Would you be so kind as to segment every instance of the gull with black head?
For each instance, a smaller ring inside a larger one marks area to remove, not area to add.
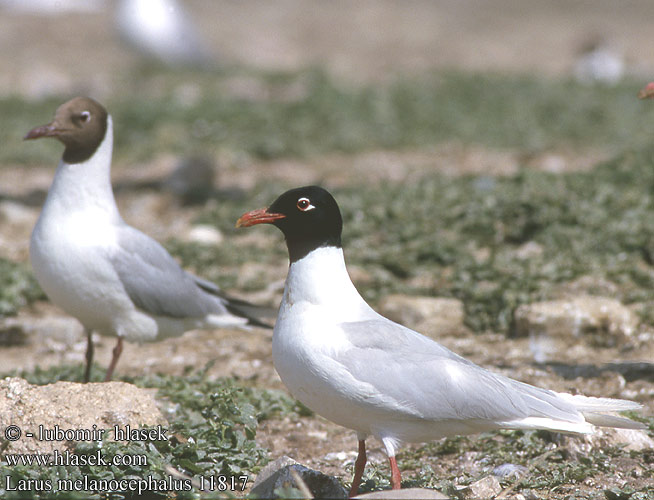
[[[292,395],[318,414],[357,433],[360,446],[349,496],[356,496],[366,462],[365,439],[372,435],[381,441],[390,460],[392,488],[400,488],[401,476],[394,456],[402,443],[430,441],[444,437],[500,429],[545,429],[570,433],[592,433],[595,426],[642,428],[642,424],[609,413],[637,409],[642,405],[631,401],[566,394],[539,388],[493,373],[459,356],[431,339],[386,318],[375,312],[358,293],[347,272],[341,243],[342,219],[338,205],[330,193],[316,185],[286,191],[269,208],[247,212],[237,222],[237,228],[266,223],[276,225],[284,233],[289,253],[290,265],[273,337],[272,351],[275,368]]]
[[[32,233],[30,244],[30,258],[35,276],[50,300],[82,323],[87,335],[86,369],[85,380],[89,379],[93,353],[92,332],[119,337],[105,379],[109,381],[123,348],[123,339],[134,342],[154,341],[181,335],[190,329],[228,327],[269,326],[257,319],[267,310],[224,295],[216,285],[184,271],[175,260],[158,242],[126,223],[119,213],[111,186],[110,173],[113,143],[112,117],[100,103],[87,97],[77,97],[61,105],[51,123],[32,129],[24,139],[52,137],[63,143],[65,148],[41,213]]]

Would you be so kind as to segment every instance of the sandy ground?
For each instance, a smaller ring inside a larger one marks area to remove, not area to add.
[[[476,0],[446,1],[414,0],[406,2],[365,0],[355,3],[344,0],[331,2],[288,0],[269,2],[250,0],[241,2],[191,0],[184,2],[218,64],[246,66],[270,70],[289,70],[313,66],[322,66],[334,76],[353,82],[393,78],[397,75],[418,74],[430,69],[451,67],[472,70],[528,72],[545,75],[570,73],[581,49],[593,40],[602,40],[624,57],[629,72],[643,75],[652,74],[654,67],[651,51],[651,21],[654,17],[654,4],[647,0],[612,1],[608,0],[553,0],[546,2],[535,0]],[[142,61],[128,46],[121,43],[113,23],[113,1],[104,1],[105,9],[86,13],[64,12],[59,15],[43,16],[10,10],[0,10],[0,40],[1,54],[0,94],[20,93],[34,96],[85,91],[101,99],[120,90]]]

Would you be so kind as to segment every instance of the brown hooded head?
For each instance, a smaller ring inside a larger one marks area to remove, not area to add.
[[[105,136],[107,128],[108,115],[106,109],[96,101],[87,97],[77,97],[61,105],[57,110],[53,121],[49,124],[32,129],[23,139],[35,139],[43,137],[53,137],[65,144],[65,150],[63,156],[64,161],[71,164],[86,161],[95,153]]]

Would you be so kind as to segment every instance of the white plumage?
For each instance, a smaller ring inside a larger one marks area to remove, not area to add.
[[[109,379],[122,348],[121,339],[135,342],[152,341],[179,335],[191,329],[261,324],[249,314],[255,312],[257,307],[224,296],[216,285],[185,272],[171,255],[155,240],[125,223],[118,211],[111,186],[110,173],[113,142],[113,120],[98,103],[86,98],[76,98],[60,107],[52,124],[34,129],[25,138],[58,137],[67,147],[57,169],[42,211],[31,236],[30,257],[36,278],[51,301],[81,321],[87,331],[89,346],[87,362],[92,358],[91,331],[118,337],[119,343],[107,375]],[[104,126],[97,122],[105,120]]]
[[[563,394],[535,387],[491,372],[461,357],[429,338],[379,315],[360,296],[347,273],[341,243],[342,220],[337,204],[328,192],[314,185],[284,192],[268,209],[249,212],[239,219],[237,226],[271,223],[280,228],[285,235],[291,261],[273,337],[273,361],[282,380],[294,396],[317,413],[338,424],[356,431],[359,441],[359,453],[350,495],[356,494],[365,463],[365,438],[371,435],[380,439],[391,462],[393,488],[400,488],[400,475],[394,456],[402,442],[427,442],[443,437],[500,429],[545,429],[573,433],[591,433],[596,425],[642,429],[642,424],[609,413],[640,408],[640,404],[628,401]]]

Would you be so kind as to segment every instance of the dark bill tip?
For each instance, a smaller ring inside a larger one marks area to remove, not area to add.
[[[23,140],[28,140],[35,139],[43,137],[53,137],[57,135],[58,131],[52,122],[51,124],[40,126],[33,129],[28,132],[23,138]]]
[[[258,224],[268,223],[269,224],[277,220],[285,218],[285,215],[277,213],[271,213],[267,212],[267,209],[258,209],[245,213],[237,220],[236,225],[237,228],[244,227],[249,227]]]

